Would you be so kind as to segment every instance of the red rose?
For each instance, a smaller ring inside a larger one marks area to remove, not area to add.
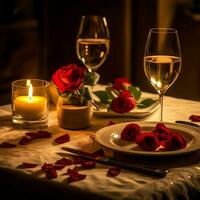
[[[128,88],[130,85],[131,87],[131,83],[125,78],[116,78],[114,81],[113,89],[114,88],[116,90],[124,90]]]
[[[134,98],[135,97],[130,96],[130,91],[124,91],[120,93],[118,97],[113,100],[111,104],[111,110],[112,110],[117,113],[127,113],[136,107],[136,102]]]
[[[154,131],[152,132],[157,133],[158,138],[160,141],[163,140],[167,140],[169,135],[171,134],[171,130],[168,128],[162,123],[157,123],[156,127],[152,130]]]
[[[136,142],[141,149],[147,151],[155,151],[160,145],[158,138],[154,133],[150,132],[146,132],[141,134],[140,134],[136,136]]]
[[[168,138],[168,140],[163,144],[165,145],[161,144],[165,147],[166,150],[176,150],[181,149],[186,147],[187,142],[183,136],[177,133],[171,133],[171,134]]]
[[[85,75],[86,69],[79,66],[75,64],[70,64],[66,66],[64,66],[62,67],[55,72],[52,77],[52,80],[59,90],[62,93],[67,91],[68,92],[72,92],[79,89],[83,86]]]
[[[129,124],[126,126],[125,127],[122,131],[121,134],[121,139],[127,141],[134,141],[136,137],[136,136],[140,134],[140,126],[134,123],[130,123],[132,124]]]

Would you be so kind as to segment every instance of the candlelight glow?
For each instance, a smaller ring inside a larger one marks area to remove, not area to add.
[[[32,85],[30,81],[30,79],[29,81],[28,79],[26,84],[28,88],[28,99],[31,100],[32,99],[33,91]]]
[[[30,86],[31,82],[30,80],[27,80],[26,85],[28,88]]]

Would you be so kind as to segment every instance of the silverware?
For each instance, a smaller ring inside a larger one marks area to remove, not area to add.
[[[178,120],[174,122],[177,122],[175,123],[183,124],[195,127],[200,127],[200,125],[190,122],[181,120]]]
[[[62,147],[61,149],[70,153],[71,154],[87,159],[95,161],[101,163],[109,165],[112,165],[120,167],[126,169],[142,173],[150,175],[161,178],[166,176],[168,172],[168,170],[162,169],[156,169],[148,167],[132,164],[127,163],[116,160],[112,158],[110,158],[103,156],[99,156],[95,158],[91,156],[87,155],[85,155],[83,151],[78,150],[65,147]]]

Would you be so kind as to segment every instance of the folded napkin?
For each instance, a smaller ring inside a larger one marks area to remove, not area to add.
[[[198,115],[192,115],[188,118],[194,122],[200,122],[200,116]]]

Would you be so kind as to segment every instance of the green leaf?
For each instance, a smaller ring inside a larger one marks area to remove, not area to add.
[[[146,108],[150,106],[156,102],[157,101],[149,98],[148,98],[146,99],[145,99],[142,101],[138,103],[137,104],[137,108],[141,109]]]
[[[101,103],[106,104],[110,104],[112,100],[112,98],[111,94],[107,91],[94,91],[93,93],[100,99]]]
[[[137,102],[140,98],[141,96],[141,91],[138,87],[130,86],[129,86],[128,90],[131,92]]]

